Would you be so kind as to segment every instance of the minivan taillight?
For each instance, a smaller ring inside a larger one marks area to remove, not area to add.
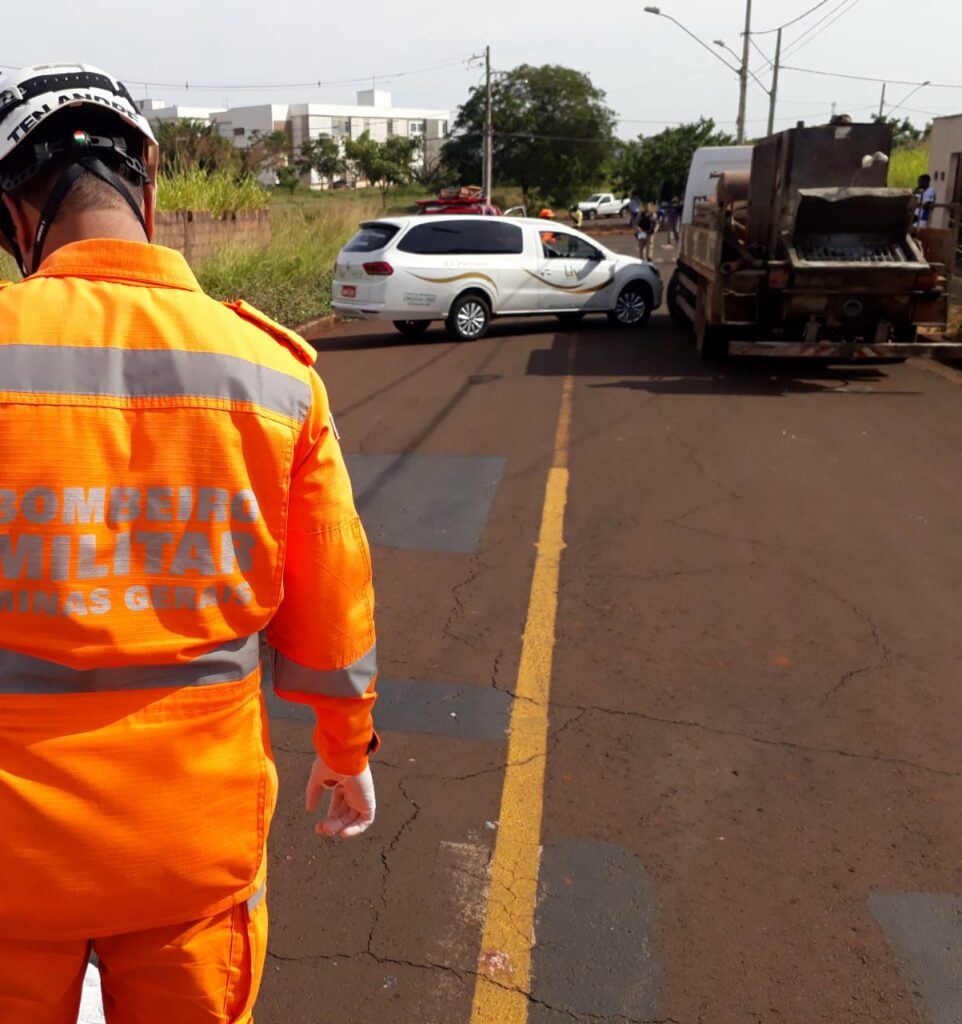
[[[393,269],[391,265],[384,261],[376,261],[374,262],[368,262],[363,264],[363,268],[366,274],[370,276],[389,276],[393,274]]]

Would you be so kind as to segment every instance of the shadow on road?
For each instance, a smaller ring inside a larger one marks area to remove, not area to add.
[[[313,340],[307,339],[319,352],[330,351],[360,351],[374,349],[406,347],[411,350],[422,348],[433,351],[438,345],[459,346],[484,345],[488,340],[509,337],[523,337],[561,331],[572,333],[575,327],[565,327],[553,316],[543,318],[535,316],[498,319],[493,322],[485,338],[478,342],[457,342],[447,334],[443,322],[437,321],[425,334],[414,340],[405,338],[393,328],[375,333],[356,333],[356,326],[351,333],[343,331],[343,324]],[[595,316],[576,325],[580,333],[609,333],[613,330],[603,316]]]
[[[624,378],[590,385],[597,388],[622,388],[666,395],[745,395],[775,397],[803,393],[833,393],[896,396],[920,395],[918,390],[896,390],[887,385],[893,380],[888,367],[861,364],[843,365],[816,360],[769,358],[741,358],[709,363],[698,358],[690,335],[676,327],[667,316],[654,316],[641,332],[619,331],[604,323],[578,325],[578,340],[573,369],[569,370],[566,335],[557,335],[551,348],[531,352],[526,373],[535,376],[561,376],[571,371],[578,377]]]

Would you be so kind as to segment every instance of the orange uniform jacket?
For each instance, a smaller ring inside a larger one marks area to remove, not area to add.
[[[375,741],[371,717],[376,673],[370,559],[321,381],[311,367],[315,353],[302,340],[241,303],[225,306],[205,296],[179,253],[146,244],[96,240],[61,247],[26,281],[0,288],[0,831],[0,935],[57,938],[94,937],[207,917],[255,893],[263,882],[265,839],[277,792],[260,691],[258,633],[265,628],[274,653],[273,685],[280,695],[316,709],[315,747],[331,767],[348,775],[362,771]]]

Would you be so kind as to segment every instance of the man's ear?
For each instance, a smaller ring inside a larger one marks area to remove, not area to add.
[[[148,242],[152,242],[155,234],[155,219],[157,192],[155,184],[149,182],[144,185],[144,215]]]

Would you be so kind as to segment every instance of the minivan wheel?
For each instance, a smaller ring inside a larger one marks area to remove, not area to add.
[[[652,301],[651,292],[645,284],[638,282],[630,282],[623,288],[618,297],[614,309],[608,311],[608,318],[612,323],[624,328],[640,327],[647,321],[651,313]]]
[[[431,321],[427,320],[395,320],[393,322],[395,327],[403,336],[411,338],[421,336],[426,332],[430,325]]]
[[[458,341],[477,341],[487,332],[491,318],[490,308],[486,300],[477,294],[470,293],[461,296],[452,304],[447,321],[447,329]]]

